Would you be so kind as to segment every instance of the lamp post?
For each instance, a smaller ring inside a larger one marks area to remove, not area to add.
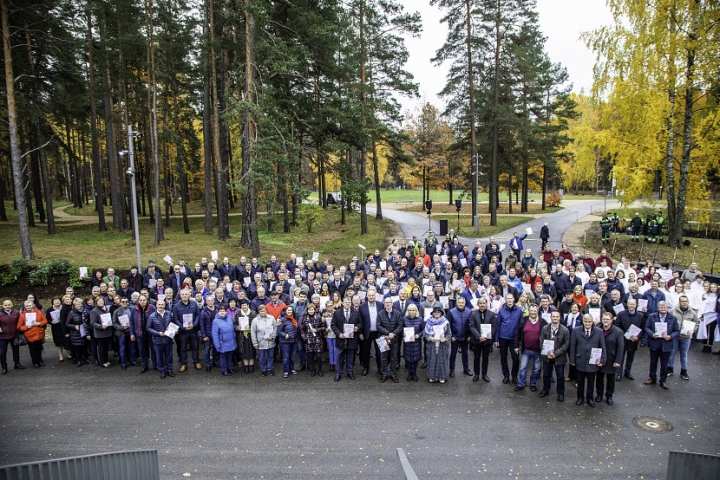
[[[127,125],[127,136],[128,150],[120,153],[123,156],[127,155],[129,160],[129,166],[126,173],[130,178],[131,182],[131,189],[133,217],[133,228],[136,247],[137,264],[139,269],[142,268],[140,248],[140,241],[137,210],[137,197],[135,171],[134,158],[134,138],[140,138],[143,136],[138,132],[133,132],[132,127]]]
[[[478,153],[476,153],[473,158],[474,162],[473,189],[475,193],[475,201],[472,208],[473,216],[473,224],[475,236],[479,234],[479,217],[477,212],[478,194],[479,196],[478,187],[478,181],[480,173],[479,170],[479,161],[483,157]]]

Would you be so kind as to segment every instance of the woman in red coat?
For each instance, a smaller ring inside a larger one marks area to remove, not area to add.
[[[26,300],[23,307],[25,307],[18,320],[17,328],[24,334],[27,339],[31,358],[34,367],[37,368],[44,365],[42,358],[42,342],[45,337],[45,328],[47,324],[47,319],[41,310],[35,307],[34,303],[30,300]]]

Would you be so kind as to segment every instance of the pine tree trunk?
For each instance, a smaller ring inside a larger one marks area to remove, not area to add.
[[[21,165],[15,95],[15,78],[13,68],[12,49],[9,22],[9,13],[8,0],[0,0],[0,7],[2,28],[4,59],[4,68],[6,88],[6,95],[8,118],[8,128],[13,179],[18,218],[20,240],[23,259],[29,259],[35,258],[29,233],[28,220],[26,212],[26,202]]]
[[[146,8],[148,35],[148,48],[147,52],[149,69],[148,80],[149,85],[148,100],[150,115],[150,143],[153,165],[153,180],[155,204],[155,234],[154,245],[159,246],[164,237],[163,231],[161,205],[160,178],[159,151],[158,125],[157,112],[157,85],[155,65],[155,58],[154,19],[154,15],[151,0],[146,3]]]
[[[492,123],[493,122],[491,167],[490,176],[490,226],[497,226],[497,210],[498,204],[497,199],[499,194],[498,187],[498,174],[497,170],[498,160],[499,122],[498,116],[499,94],[499,76],[500,54],[500,4],[498,0],[495,23],[495,40],[494,63],[493,92]]]
[[[375,218],[382,221],[383,217],[381,199],[381,193],[378,162],[377,147],[375,139],[373,137],[372,144],[372,153],[373,169],[375,186],[376,202],[376,213]]]
[[[213,191],[212,164],[214,160],[213,155],[212,114],[212,110],[210,88],[210,79],[209,58],[210,52],[206,52],[204,58],[204,71],[205,77],[203,95],[203,123],[204,169],[204,212],[205,216],[204,221],[204,229],[206,233],[213,233],[214,229],[213,224]],[[213,0],[205,0],[204,7],[205,19],[203,23],[204,37],[209,43],[210,35],[210,14],[211,10],[210,5]]]
[[[476,188],[477,172],[474,164],[477,153],[475,118],[474,77],[472,58],[472,19],[470,5],[470,0],[465,0],[466,14],[466,40],[467,60],[468,82],[468,91],[470,115],[470,138],[471,142],[470,161],[470,168],[474,173],[475,177],[473,183],[471,198],[472,204],[472,220],[474,223],[478,213],[478,192]],[[491,200],[491,214],[493,210]],[[494,224],[491,219],[491,225],[496,225]],[[452,204],[452,197],[450,201]]]

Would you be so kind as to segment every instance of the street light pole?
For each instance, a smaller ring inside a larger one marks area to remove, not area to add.
[[[137,202],[137,196],[135,172],[134,159],[134,137],[140,135],[137,133],[132,131],[132,127],[128,124],[127,129],[127,134],[129,166],[127,173],[130,177],[131,181],[132,205],[133,212],[134,234],[136,247],[137,263],[138,268],[142,269],[140,246],[140,241]]]
[[[473,224],[475,236],[479,234],[479,217],[477,211],[477,205],[479,198],[478,186],[479,168],[479,160],[483,157],[478,153],[476,153],[473,158],[474,162],[473,189],[475,193],[475,203],[473,206]]]

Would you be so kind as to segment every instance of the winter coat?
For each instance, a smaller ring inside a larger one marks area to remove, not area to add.
[[[143,311],[139,304],[132,308],[131,327],[131,335],[138,337],[145,337],[147,330],[147,324],[149,315],[155,312],[155,307],[148,303]]]
[[[422,356],[422,343],[423,331],[425,326],[425,322],[422,317],[416,317],[412,318],[405,316],[402,321],[403,327],[413,327],[415,333],[419,338],[412,342],[403,341],[403,354],[406,362],[417,362],[421,360]]]
[[[165,332],[168,327],[173,321],[173,316],[171,312],[165,309],[164,314],[160,315],[158,311],[156,311],[149,315],[147,322],[147,331],[152,337],[153,345],[164,345],[173,343],[173,339],[164,335],[160,337],[159,332]]]
[[[130,333],[130,329],[126,330],[119,321],[119,317],[123,315],[127,315],[129,321],[132,314],[130,306],[124,309],[120,307],[114,311],[112,315],[113,322],[113,326],[115,330],[115,336],[121,337],[125,335],[125,333]]]
[[[568,362],[576,367],[578,371],[591,373],[596,372],[600,369],[595,363],[589,364],[592,348],[602,348],[603,353],[599,362],[604,366],[606,362],[606,349],[604,336],[600,328],[596,327],[592,327],[590,338],[585,337],[585,328],[582,326],[571,331],[570,352]]]
[[[647,334],[647,345],[649,350],[653,350],[665,352],[671,352],[673,347],[673,340],[679,336],[680,330],[677,320],[672,314],[667,313],[665,317],[665,321],[667,324],[667,333],[672,339],[668,341],[663,338],[653,338],[655,331],[655,324],[660,321],[660,313],[653,313],[648,316],[645,325],[645,331]]]
[[[470,343],[477,345],[488,346],[492,344],[493,340],[496,336],[497,330],[497,319],[495,314],[488,309],[483,312],[476,310],[472,312],[469,323],[469,327],[471,339]],[[491,325],[491,335],[483,342],[479,341],[482,335],[482,324],[487,324]]]
[[[300,332],[299,327],[299,323],[297,327],[293,324],[292,319],[284,315],[280,317],[281,324],[277,328],[277,336],[280,344],[287,343],[295,343]]]
[[[35,342],[43,340],[45,337],[45,328],[48,322],[43,312],[39,308],[33,307],[33,311],[36,315],[36,323],[41,324],[38,326],[27,327],[25,318],[27,313],[24,308],[18,319],[17,329],[24,333],[29,343],[30,342]]]
[[[263,316],[258,314],[252,323],[250,332],[253,346],[261,350],[271,349],[275,347],[275,339],[277,336],[277,324],[274,318],[267,314]],[[273,328],[272,339],[268,340],[265,333],[265,329],[271,327]]]
[[[466,305],[462,311],[457,307],[450,310],[447,316],[447,318],[450,323],[452,334],[458,341],[465,341],[471,336],[470,333],[469,323],[472,312],[471,306]]]
[[[83,346],[86,340],[86,336],[82,336],[80,330],[75,328],[83,325],[88,336],[89,334],[89,320],[83,309],[78,310],[73,307],[69,314],[65,325],[70,333],[70,339],[73,346]]]
[[[233,320],[228,314],[224,317],[217,314],[212,323],[212,337],[215,348],[219,353],[232,352],[237,348],[236,334],[235,333]]]
[[[200,336],[203,338],[212,338],[212,324],[217,313],[217,309],[215,306],[212,310],[205,306],[201,311],[199,320],[200,332]]]
[[[12,340],[16,337],[17,331],[17,326],[20,315],[19,311],[15,309],[11,309],[10,313],[7,313],[4,309],[0,309],[0,329],[2,330],[0,333],[0,339],[5,340]]]
[[[320,313],[316,313],[312,315],[306,313],[303,318],[301,326],[305,341],[306,352],[322,352],[324,346],[323,335],[327,330],[326,325]],[[315,333],[310,331],[311,327],[315,329]]]
[[[101,315],[108,313],[103,309],[99,307],[95,307],[90,314],[90,324],[93,329],[93,331],[95,338],[108,338],[113,336],[113,330],[112,326],[103,329]]]
[[[553,349],[555,365],[563,365],[567,363],[568,351],[570,347],[570,338],[571,334],[567,327],[561,324],[559,324],[554,340],[554,351]],[[552,340],[552,324],[545,324],[541,330],[540,343],[541,349],[544,340]],[[541,357],[543,361],[549,361],[547,355],[542,355]]]
[[[622,330],[613,325],[610,328],[610,332],[605,336],[606,352],[607,358],[600,370],[601,373],[616,373],[618,369],[613,367],[613,363],[621,363],[624,347],[624,334]]]

